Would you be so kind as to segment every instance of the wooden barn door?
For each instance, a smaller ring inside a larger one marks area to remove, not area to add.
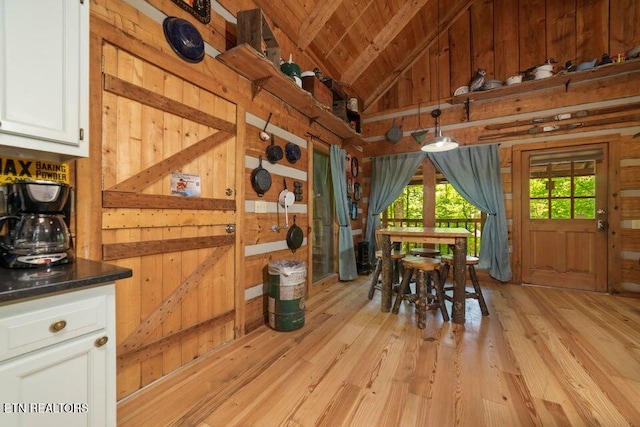
[[[234,278],[236,205],[235,161],[236,145],[236,109],[235,105],[160,68],[111,45],[103,45],[102,164],[103,178],[102,225],[103,259],[133,269],[133,278],[117,286],[117,307],[118,399],[122,398],[212,349],[234,338]],[[187,192],[177,184],[181,177],[187,184]]]
[[[579,146],[522,152],[522,193],[523,197],[522,222],[522,282],[538,285],[603,292],[607,292],[607,162],[607,144],[586,144]]]

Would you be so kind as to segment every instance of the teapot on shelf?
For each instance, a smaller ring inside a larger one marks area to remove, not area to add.
[[[292,59],[292,55],[290,54],[288,62],[281,61],[280,66],[282,72],[292,78],[298,86],[302,88],[301,70],[298,64],[294,63]]]

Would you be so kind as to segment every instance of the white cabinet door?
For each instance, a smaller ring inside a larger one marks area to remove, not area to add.
[[[105,386],[109,353],[106,345],[100,347],[96,346],[96,340],[105,335],[102,331],[14,359],[0,365],[0,425],[5,427],[14,426],[46,427],[57,426],[101,426],[114,425],[115,413],[106,413],[107,390]]]
[[[61,156],[51,158],[56,160],[88,156],[88,39],[89,1],[71,0],[0,0],[0,147],[5,154],[25,156],[23,149],[33,150],[39,153],[55,153]]]

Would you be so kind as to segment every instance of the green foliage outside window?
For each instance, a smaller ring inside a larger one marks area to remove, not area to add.
[[[448,183],[440,183],[436,185],[436,210],[435,215],[436,219],[479,219],[481,215],[479,210],[465,199]]]
[[[583,168],[584,174],[580,176],[580,170],[570,162],[563,162],[559,163],[550,163],[544,166],[547,171],[548,176],[536,177],[531,177],[529,181],[530,201],[530,219],[595,219],[595,183],[596,185],[594,162],[587,162],[589,167]],[[540,166],[537,171],[541,170]]]
[[[480,211],[465,199],[448,183],[441,183],[436,185],[435,193],[436,201],[436,210],[435,215],[436,219],[480,219]],[[423,219],[423,211],[424,193],[422,185],[407,185],[401,195],[392,203],[387,210],[388,218]]]
[[[436,210],[435,214],[436,226],[443,227],[465,228],[476,235],[468,239],[467,246],[469,255],[477,255],[480,242],[480,224],[481,212],[465,199],[448,183],[438,183],[435,189]],[[386,212],[390,225],[399,226],[422,226],[424,213],[423,209],[424,195],[423,185],[407,185],[403,191],[402,195],[388,207]],[[450,253],[449,245],[439,245],[442,254]],[[417,246],[413,244],[405,244],[404,250],[408,251],[410,247]],[[468,220],[479,220],[473,223]]]

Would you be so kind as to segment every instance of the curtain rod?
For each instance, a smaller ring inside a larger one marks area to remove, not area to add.
[[[306,132],[306,135],[323,143],[330,147],[335,144],[332,144],[326,141],[320,137],[316,135],[309,132]]]

